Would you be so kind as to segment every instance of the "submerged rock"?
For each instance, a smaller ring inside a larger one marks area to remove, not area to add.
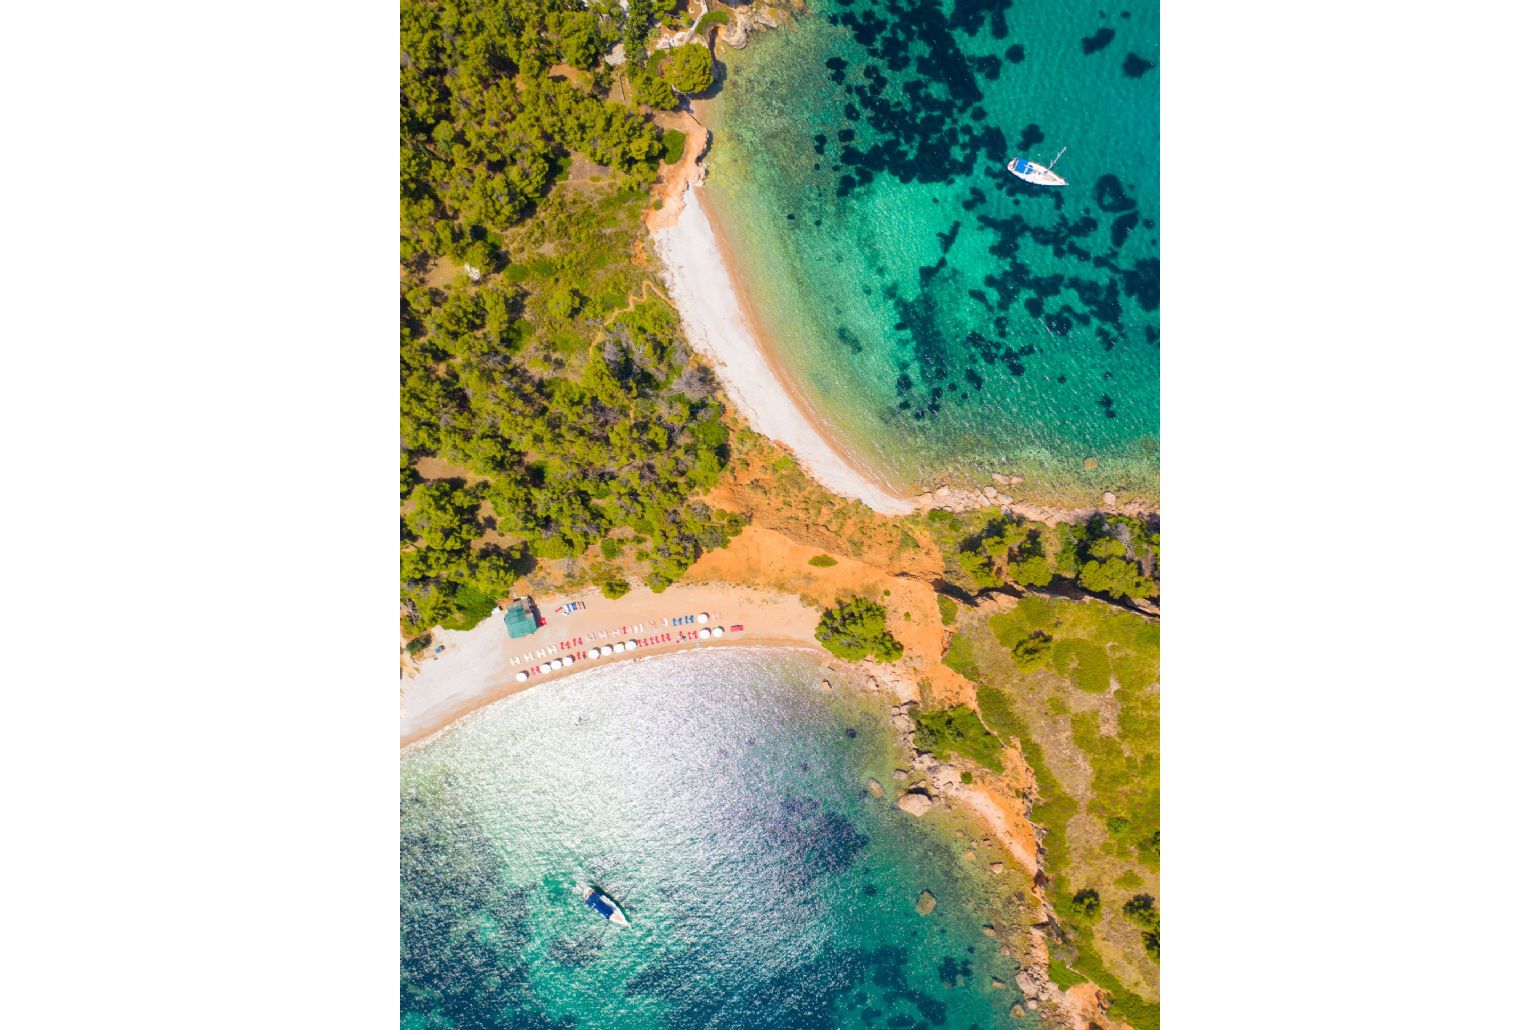
[[[992,862],[989,867],[991,874],[999,875],[1003,873],[1005,868],[1004,864],[1001,862]]]
[[[874,778],[869,778],[867,782],[867,790],[870,795],[875,798],[879,798],[883,797],[885,792],[883,786]]]
[[[915,907],[918,914],[924,916],[931,914],[935,910],[937,903],[936,898],[927,890],[921,893]]]
[[[994,989],[1003,990],[1008,986],[1005,981],[1003,981],[997,978],[991,978],[991,987]]]
[[[1020,1003],[1015,1003],[1010,1010],[1010,1015],[1015,1018],[1020,1019],[1025,1019],[1025,1010]]]

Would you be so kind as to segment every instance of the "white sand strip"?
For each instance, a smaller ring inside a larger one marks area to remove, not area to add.
[[[683,327],[691,346],[712,364],[729,397],[756,431],[788,447],[813,477],[833,492],[863,501],[880,514],[903,514],[913,510],[914,502],[891,493],[840,455],[786,390],[759,345],[744,312],[708,216],[691,186],[686,189],[678,218],[672,226],[652,231],[657,251],[665,267],[665,280],[682,317]]]
[[[415,675],[400,682],[401,746],[405,746],[430,735],[469,712],[514,693],[602,665],[685,649],[743,645],[816,646],[814,632],[820,613],[792,595],[725,584],[674,584],[661,595],[642,588],[612,601],[593,589],[546,598],[540,609],[549,621],[533,634],[517,639],[508,638],[501,616],[492,616],[466,632],[437,629]],[[671,633],[670,641],[649,644],[637,650],[593,660],[579,660],[574,666],[537,675],[519,684],[515,674],[563,652],[579,658],[588,648],[631,638],[653,639]],[[709,625],[742,625],[744,630],[707,641],[686,636]],[[711,623],[656,627],[657,621],[711,612]],[[568,600],[584,600],[586,607],[575,615],[556,615],[558,603]],[[589,634],[604,634],[603,638],[584,645],[562,645]],[[646,622],[648,629],[626,629]]]

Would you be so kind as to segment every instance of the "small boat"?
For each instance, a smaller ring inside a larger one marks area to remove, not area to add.
[[[1031,184],[1055,187],[1067,185],[1067,181],[1051,170],[1065,151],[1067,147],[1061,149],[1049,165],[1044,166],[1019,156],[1006,163],[1007,170],[1017,177]]]
[[[585,892],[584,899],[585,903],[602,917],[611,922],[621,926],[630,926],[629,921],[620,907],[614,900],[597,887],[590,886]]]

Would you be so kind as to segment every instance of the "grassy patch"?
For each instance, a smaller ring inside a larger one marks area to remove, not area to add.
[[[944,758],[950,755],[968,758],[997,773],[1003,769],[1000,740],[984,726],[977,712],[964,704],[953,708],[932,710],[916,716],[915,744],[919,749],[931,752]]]
[[[838,564],[836,559],[829,555],[821,553],[810,558],[808,564],[815,567],[824,568],[832,567]]]
[[[943,658],[943,663],[968,679],[977,682],[982,678],[974,654],[973,643],[966,634],[958,634],[952,641]]]
[[[1060,674],[1071,681],[1078,689],[1091,693],[1104,693],[1110,688],[1111,662],[1104,644],[1080,638],[1056,639],[1050,649],[1052,665]]]
[[[943,626],[951,626],[956,624],[958,609],[956,601],[947,595],[937,594],[937,606]],[[909,539],[906,533],[905,538]]]

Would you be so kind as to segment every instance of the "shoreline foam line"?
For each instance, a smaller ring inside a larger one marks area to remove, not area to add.
[[[672,299],[678,307],[685,332],[692,347],[713,365],[724,388],[754,430],[786,446],[802,462],[809,474],[833,492],[861,500],[878,513],[896,515],[914,511],[915,501],[892,493],[841,453],[781,379],[755,333],[736,288],[719,238],[694,184],[686,185],[675,224],[654,229],[652,234]]]

